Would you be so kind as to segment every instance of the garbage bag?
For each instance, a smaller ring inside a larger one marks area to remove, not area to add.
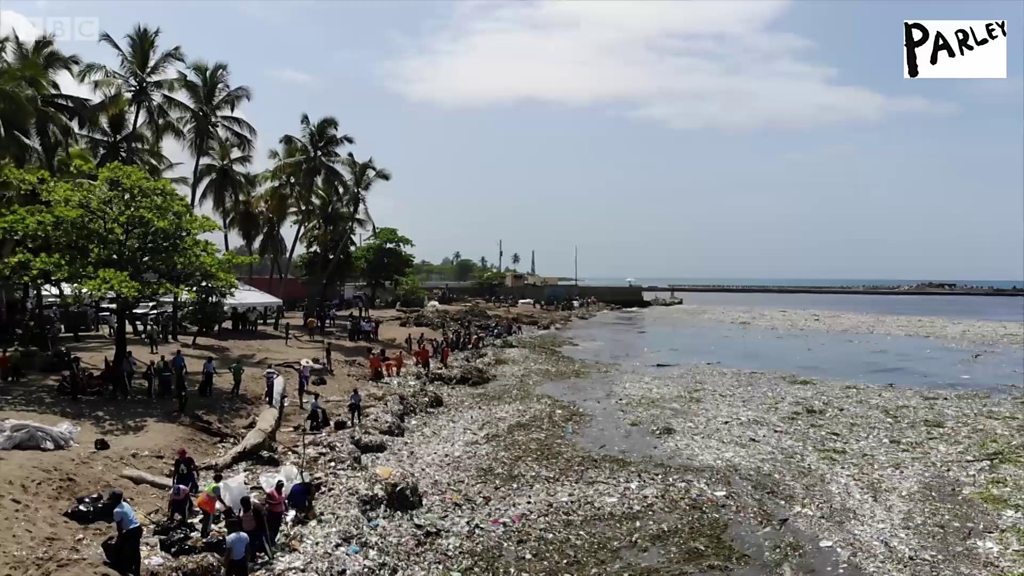
[[[67,421],[53,427],[29,421],[5,420],[0,423],[0,450],[39,450],[46,451],[67,449],[75,445],[75,439],[80,428]]]
[[[113,518],[114,503],[104,498],[102,494],[98,494],[76,497],[75,503],[64,512],[65,517],[80,524],[89,524],[97,522],[112,522]]]
[[[293,485],[298,482],[299,474],[299,470],[294,465],[287,465],[282,467],[276,472],[265,473],[261,474],[259,479],[260,485],[266,493],[268,492],[275,486],[278,479],[282,479],[285,483],[284,494],[287,496]]]
[[[249,494],[248,488],[246,484],[244,474],[239,474],[231,478],[222,481],[220,485],[222,498],[227,505],[236,511],[240,511],[241,507],[240,501],[242,497]]]

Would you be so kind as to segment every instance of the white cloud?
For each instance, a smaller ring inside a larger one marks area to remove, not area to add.
[[[798,127],[848,120],[874,120],[892,112],[942,110],[947,107],[918,98],[893,98],[863,87],[840,84],[835,70],[812,61],[807,55],[811,42],[772,27],[791,4],[780,0],[758,0],[745,2],[538,2],[508,4],[488,3],[458,4],[449,22],[430,33],[402,57],[385,65],[386,82],[405,97],[451,107],[500,105],[528,101],[580,106],[619,105],[633,116],[658,121],[677,128],[743,129],[767,127]]]
[[[302,84],[311,84],[315,82],[315,77],[300,71],[292,69],[272,69],[267,71],[268,75],[278,80],[289,83]]]

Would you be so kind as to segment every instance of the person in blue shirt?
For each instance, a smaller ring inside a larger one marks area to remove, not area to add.
[[[226,526],[229,533],[225,541],[225,553],[224,558],[225,576],[248,576],[248,549],[250,545],[250,537],[242,530],[241,521],[235,517],[226,522]]]
[[[114,504],[113,517],[117,532],[114,548],[116,550],[115,567],[120,572],[133,576],[141,576],[141,542],[143,534],[143,529],[132,507],[125,501],[121,490],[115,489],[110,493],[109,500]]]

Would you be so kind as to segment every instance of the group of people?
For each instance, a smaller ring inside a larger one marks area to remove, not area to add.
[[[368,316],[357,318],[354,314],[350,313],[347,320],[348,324],[348,339],[351,343],[360,341],[373,342],[379,341],[379,332],[381,323],[379,319],[373,319]]]
[[[171,524],[187,524],[197,509],[201,515],[200,536],[206,539],[211,533],[215,517],[221,512],[224,516],[226,533],[224,559],[225,573],[229,576],[247,576],[250,563],[260,554],[271,559],[286,514],[291,508],[300,513],[307,513],[312,507],[313,487],[309,482],[298,482],[287,491],[284,479],[278,479],[270,490],[266,491],[262,503],[247,495],[240,498],[236,510],[225,501],[222,491],[223,476],[217,472],[201,491],[199,487],[199,469],[194,460],[183,447],[178,452],[171,471],[172,487],[168,494],[167,522]],[[117,531],[113,544],[106,553],[113,568],[124,574],[141,576],[141,544],[143,529],[133,508],[126,502],[122,490],[113,490],[109,498],[114,505],[113,518]]]
[[[255,308],[249,308],[244,310],[240,310],[236,307],[232,307],[229,317],[231,324],[231,330],[235,332],[246,332],[253,333],[257,332],[260,320],[263,315]]]

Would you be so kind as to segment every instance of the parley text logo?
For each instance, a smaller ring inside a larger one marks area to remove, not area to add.
[[[1005,20],[928,20],[924,21],[904,21],[904,78],[976,79],[1007,78],[1007,24]]]

